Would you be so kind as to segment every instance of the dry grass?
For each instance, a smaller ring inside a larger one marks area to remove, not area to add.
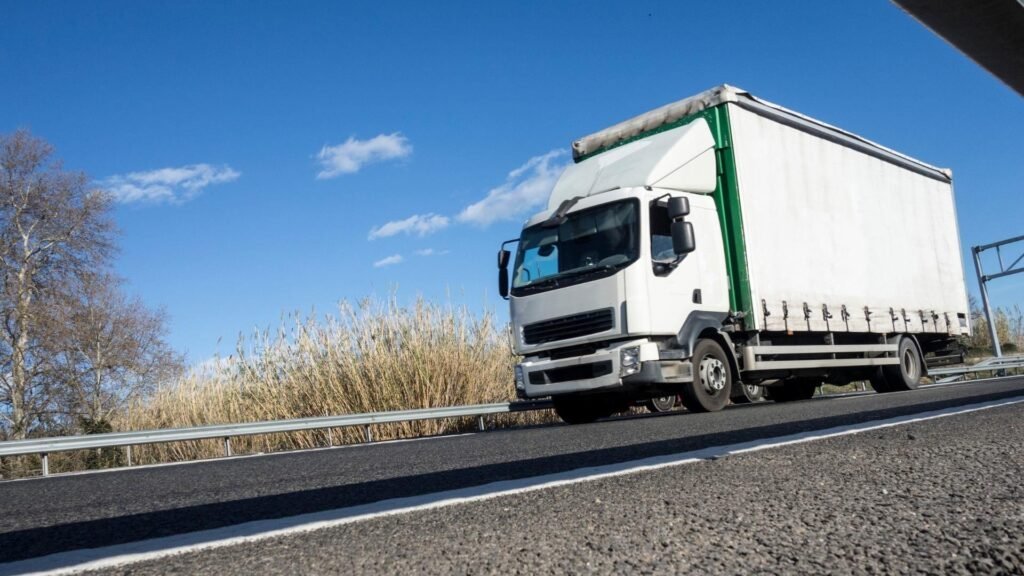
[[[146,401],[130,408],[116,424],[120,430],[142,430],[371,412],[507,401],[513,398],[512,377],[513,357],[505,334],[489,312],[476,316],[464,308],[436,305],[420,300],[410,307],[399,306],[393,298],[385,301],[369,299],[352,306],[342,302],[337,313],[323,318],[292,316],[275,332],[258,333],[239,342],[236,355],[192,372],[172,385],[162,387]],[[254,453],[324,446],[328,443],[327,430],[231,439],[237,453]],[[212,457],[222,454],[222,446],[217,440],[138,447],[135,460],[144,463]],[[476,422],[447,420],[373,426],[374,440],[405,438],[474,428]],[[364,441],[362,428],[330,431],[334,443]],[[549,414],[526,414],[502,418],[497,425],[551,419]]]

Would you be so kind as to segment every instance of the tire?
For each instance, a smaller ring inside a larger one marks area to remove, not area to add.
[[[918,388],[921,379],[924,373],[924,363],[916,344],[911,338],[904,336],[900,341],[897,357],[901,360],[898,365],[884,365],[881,370],[887,386],[890,391],[906,391]]]
[[[650,398],[645,403],[646,408],[653,413],[661,413],[668,412],[674,409],[677,400],[677,396],[666,396],[662,397]]]
[[[586,424],[611,415],[615,412],[609,402],[599,396],[573,396],[557,396],[553,397],[554,410],[561,420],[567,424]]]
[[[892,391],[880,367],[873,371],[869,379],[869,382],[876,393],[887,393]]]
[[[822,383],[818,380],[809,378],[794,378],[786,381],[780,386],[773,387],[768,390],[768,397],[775,402],[790,402],[810,399],[813,397],[817,388]]]
[[[758,402],[763,400],[765,396],[765,388],[761,386],[749,384],[740,384],[734,386],[733,394],[731,399],[734,404],[744,404]]]
[[[683,385],[681,399],[684,406],[691,412],[712,412],[722,410],[730,398],[733,379],[726,354],[718,343],[709,339],[699,339],[694,349],[692,359],[694,377],[692,382]]]

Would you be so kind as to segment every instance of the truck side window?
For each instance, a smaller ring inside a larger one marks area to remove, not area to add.
[[[675,257],[673,247],[667,206],[662,206],[656,202],[651,204],[650,211],[651,249],[652,260],[657,261],[672,261]]]

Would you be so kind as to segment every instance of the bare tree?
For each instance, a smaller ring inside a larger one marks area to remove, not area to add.
[[[127,404],[143,397],[159,383],[179,375],[183,369],[183,358],[166,344],[166,315],[162,310],[151,311],[137,298],[126,297],[121,289],[122,280],[110,274],[88,274],[79,278],[73,291],[59,293],[48,300],[44,347],[51,359],[56,392],[54,398],[59,409],[75,423],[88,428],[109,424],[112,415]]]
[[[47,411],[50,400],[47,387],[51,380],[45,377],[47,359],[39,353],[42,295],[58,291],[84,275],[106,267],[113,249],[109,198],[101,192],[87,189],[87,177],[83,173],[65,171],[60,162],[53,159],[52,147],[24,130],[10,135],[0,135],[0,324],[0,416],[7,425],[10,438],[25,438],[34,422]]]

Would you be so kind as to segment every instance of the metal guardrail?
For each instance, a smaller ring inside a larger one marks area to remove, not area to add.
[[[219,425],[211,425],[195,427],[45,438],[0,442],[0,457],[38,454],[42,456],[42,471],[44,476],[49,475],[49,453],[125,446],[128,466],[132,465],[132,446],[161,443],[216,439],[223,439],[225,457],[232,455],[230,439],[234,437],[283,433],[308,430],[328,430],[329,445],[334,445],[330,429],[364,426],[367,443],[373,441],[370,425],[428,420],[476,417],[480,431],[486,430],[485,416],[548,409],[552,407],[551,400],[539,400],[384,412]],[[939,383],[953,382],[976,372],[997,372],[1008,369],[1024,368],[1024,354],[1019,356],[990,358],[971,366],[965,366],[930,369],[929,374]]]
[[[225,456],[232,456],[230,440],[233,437],[328,429],[329,444],[334,445],[329,429],[364,426],[367,442],[373,441],[370,425],[415,421],[475,417],[481,431],[486,430],[485,416],[547,409],[552,407],[551,400],[541,400],[396,411],[233,424],[201,426],[197,427],[45,438],[0,442],[0,456],[10,456],[38,454],[42,456],[43,476],[49,475],[49,453],[124,446],[127,451],[127,464],[131,467],[131,446],[150,444],[215,439],[223,439]]]
[[[1024,368],[1024,355],[1016,355],[1018,356],[998,357],[992,357],[969,366],[960,366],[944,368],[928,369],[929,376],[935,378],[937,383],[943,383],[954,382],[963,378],[972,373],[987,372],[997,372],[1009,369],[1017,369]]]

